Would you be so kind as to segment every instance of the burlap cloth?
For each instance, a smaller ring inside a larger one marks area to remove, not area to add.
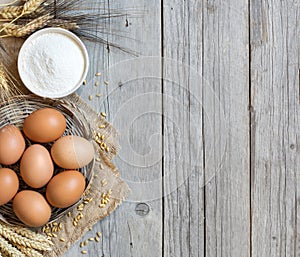
[[[74,94],[63,99],[72,105],[76,106],[90,123],[91,129],[94,130],[99,129],[99,125],[105,125],[105,128],[101,129],[101,133],[105,136],[106,143],[110,150],[109,152],[101,151],[99,146],[95,143],[97,150],[98,159],[94,167],[94,176],[90,188],[84,198],[92,198],[92,201],[84,206],[82,213],[83,214],[76,227],[73,224],[73,219],[80,213],[75,207],[70,216],[66,215],[56,222],[62,224],[62,228],[60,231],[56,232],[57,238],[52,238],[54,244],[53,251],[44,254],[44,256],[50,257],[59,256],[68,250],[71,246],[74,243],[82,237],[88,230],[92,226],[100,220],[112,213],[122,202],[127,196],[130,190],[128,186],[120,177],[119,171],[112,162],[112,160],[116,155],[119,148],[117,137],[117,131],[102,116],[98,114],[90,107],[77,95]],[[101,196],[104,192],[106,194],[111,189],[111,194],[110,201],[102,208],[99,207],[101,200]],[[65,239],[65,242],[60,241],[61,238]]]

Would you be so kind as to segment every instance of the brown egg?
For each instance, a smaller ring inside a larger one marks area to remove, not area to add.
[[[45,108],[32,112],[25,120],[23,126],[23,131],[26,136],[31,140],[35,142],[43,143],[47,143],[55,140],[62,136],[66,128],[66,120],[62,113],[55,109],[49,108]]]
[[[30,227],[38,227],[42,226],[48,222],[50,218],[51,214],[51,208],[43,196],[39,193],[34,191],[28,190],[25,190],[18,192],[13,201],[13,209],[16,216],[25,224]]]
[[[0,171],[0,206],[5,204],[7,203],[14,197],[18,190],[19,186],[19,182],[18,178],[16,174],[13,170],[6,168],[1,168]]]
[[[25,141],[23,136],[18,128],[12,125],[8,125],[0,129],[0,163],[6,165],[10,165],[15,163],[19,160],[23,153],[25,149]]]
[[[60,208],[65,208],[71,206],[79,200],[85,189],[86,184],[84,176],[79,171],[73,170],[67,170],[69,171],[64,171],[58,174],[52,178],[47,186],[46,191],[46,197],[48,201],[52,206]]]
[[[38,144],[34,144],[27,148],[24,153],[21,159],[20,166],[20,173],[25,183],[30,186],[34,188],[40,188],[47,184],[53,175],[54,167],[50,154],[47,149],[43,146]]]
[[[75,169],[80,168],[88,164],[93,160],[95,152],[94,148],[92,143],[88,141],[84,138],[77,136],[65,136],[56,141],[53,145],[51,149],[51,155],[55,163],[59,166],[66,169]]]

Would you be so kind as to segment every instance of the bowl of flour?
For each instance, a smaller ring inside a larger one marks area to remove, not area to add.
[[[68,95],[76,91],[82,84],[88,72],[89,62],[88,54],[85,46],[81,40],[74,34],[64,29],[58,28],[45,28],[33,34],[25,41],[20,50],[18,58],[18,69],[20,77],[25,86],[33,93],[41,97],[56,98],[60,98]]]

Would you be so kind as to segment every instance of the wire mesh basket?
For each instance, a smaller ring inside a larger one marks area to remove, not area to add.
[[[30,115],[33,111],[44,108],[54,108],[61,112],[66,117],[67,125],[64,135],[74,135],[83,137],[89,141],[92,141],[93,134],[89,123],[86,119],[84,113],[74,104],[67,100],[47,99],[37,97],[32,95],[26,96],[17,96],[12,98],[7,101],[0,104],[0,128],[9,124],[14,125],[21,129],[25,118]],[[0,218],[1,220],[10,224],[25,226],[14,214],[12,206],[12,200],[10,202],[4,205],[0,206]],[[88,190],[93,178],[93,170],[95,159],[86,166],[78,170],[84,175],[86,181],[86,187],[85,191]],[[81,200],[81,199],[76,203],[68,208],[62,209],[53,207],[51,217],[49,221],[50,222],[57,220],[73,209]],[[20,175],[19,168],[19,161],[15,165],[4,166],[12,169],[17,173],[20,184],[18,191],[31,188],[25,184]],[[46,187],[34,190],[45,196]],[[63,169],[55,165],[54,175],[62,171]],[[49,143],[41,145],[45,146],[49,151],[53,143]],[[33,143],[25,137],[26,143],[26,148]]]

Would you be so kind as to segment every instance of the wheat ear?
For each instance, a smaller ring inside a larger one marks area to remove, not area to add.
[[[35,241],[48,244],[49,246],[53,246],[54,245],[53,242],[46,237],[40,234],[34,232],[28,229],[24,228],[20,226],[11,226],[10,228],[16,233],[22,236]]]
[[[37,10],[43,2],[45,0],[27,0],[24,5],[22,11],[23,15],[27,15]]]
[[[0,16],[5,19],[9,19],[9,20],[17,17],[22,13],[23,7],[24,6],[10,6],[3,8],[0,12]]]
[[[10,37],[24,37],[32,33],[38,29],[45,27],[53,17],[53,16],[47,14],[47,15],[42,16],[35,19],[25,25],[18,25],[6,23],[2,25],[3,31],[6,34],[3,36]]]
[[[0,237],[0,250],[3,255],[5,254],[6,256],[15,257],[25,257],[27,256],[14,247],[9,243],[1,236]]]
[[[62,28],[67,30],[71,30],[78,29],[79,27],[76,22],[70,22],[60,19],[54,19],[50,21],[49,25],[53,27],[57,27]]]
[[[3,65],[0,62],[0,89],[2,89],[6,91],[10,90],[9,89],[9,86],[6,74],[5,73]]]
[[[31,248],[26,247],[18,245],[15,245],[16,248],[28,257],[43,257],[43,255],[37,251]]]
[[[41,5],[44,1],[45,0],[27,0],[23,6],[10,6],[3,8],[0,12],[0,16],[5,19],[13,19],[20,16],[21,15],[27,15],[32,13],[36,11]]]
[[[24,237],[14,232],[5,226],[1,224],[0,225],[0,235],[4,238],[11,242],[13,244],[17,244],[22,246],[31,248],[42,251],[50,251],[52,250],[50,246],[48,244],[35,241]]]

